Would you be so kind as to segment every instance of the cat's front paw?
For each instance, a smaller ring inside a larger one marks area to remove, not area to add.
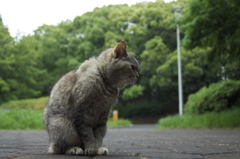
[[[73,155],[83,155],[84,153],[82,149],[78,147],[73,147],[69,148],[66,152],[66,154]]]
[[[93,156],[97,154],[97,150],[99,149],[96,148],[88,148],[84,150],[84,155]]]
[[[104,147],[100,147],[99,149],[98,147],[98,151],[97,154],[100,155],[107,155],[108,153],[108,149]]]

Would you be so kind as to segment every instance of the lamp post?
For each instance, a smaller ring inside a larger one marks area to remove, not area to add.
[[[177,42],[178,58],[178,78],[179,94],[179,115],[182,116],[183,112],[183,95],[182,82],[182,78],[181,61],[180,44],[180,31],[178,23],[176,27],[177,37]],[[182,11],[182,7],[180,6],[175,6],[174,8],[173,6],[173,11],[177,21],[178,19],[179,21]]]

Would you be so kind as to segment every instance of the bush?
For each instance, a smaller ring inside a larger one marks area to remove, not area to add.
[[[219,83],[211,84],[208,88],[204,87],[194,94],[190,95],[184,109],[186,113],[192,113],[199,114],[213,111],[218,112],[234,107],[240,107],[240,81],[234,81],[228,80],[230,81],[223,81]]]
[[[147,117],[151,116],[151,117],[164,115],[164,112],[165,114],[167,108],[164,108],[163,105],[159,104],[159,102],[157,101],[152,101],[150,102],[146,100],[137,100],[139,101],[129,102],[124,105],[122,105],[119,103],[113,106],[113,109],[115,109],[119,111],[119,116],[123,118],[143,117]]]
[[[221,112],[209,112],[202,114],[189,114],[183,115],[181,118],[179,115],[171,116],[164,118],[159,120],[158,124],[158,128],[161,129],[166,129],[185,128],[240,128],[240,108],[236,108]]]

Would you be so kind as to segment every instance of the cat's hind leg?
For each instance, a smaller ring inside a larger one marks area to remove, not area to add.
[[[69,147],[66,151],[66,147],[62,145],[51,143],[50,142],[49,151],[50,153],[54,153],[58,154],[61,153],[59,154],[64,153],[70,155],[83,155],[84,153],[85,152],[81,149],[83,148],[77,147]]]
[[[50,118],[48,123],[47,128],[49,136],[50,142],[49,152],[52,153],[61,154],[65,154],[82,155],[83,153],[82,147],[81,145],[81,141],[78,135],[72,125],[72,122],[68,119],[65,117],[58,117],[60,116],[56,117]]]

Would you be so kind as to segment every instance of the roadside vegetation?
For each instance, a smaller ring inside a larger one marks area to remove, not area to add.
[[[1,110],[0,113],[0,130],[4,130],[2,129],[9,130],[40,130],[44,129],[43,120],[43,111],[41,110],[26,109],[22,109],[14,108],[15,109],[5,110]]]
[[[40,98],[34,99],[30,99],[16,100],[10,101],[2,104],[0,107],[3,107],[11,109],[13,108],[26,109],[43,110],[45,107],[48,101],[48,97],[42,97]]]
[[[212,84],[208,87],[204,87],[195,93],[190,95],[184,109],[184,114],[181,118],[179,115],[171,116],[164,118],[159,120],[158,124],[158,128],[162,129],[171,128],[240,128],[240,81],[235,81],[227,80],[229,81],[224,81],[217,83]]]
[[[110,119],[107,124],[109,128],[110,127],[125,127],[132,126],[132,122],[130,120],[124,119],[120,119],[116,122],[111,119]]]
[[[12,101],[5,103],[0,106],[0,130],[42,130],[44,129],[43,118],[43,110],[46,105],[48,98],[49,97],[42,97],[44,98],[32,99],[20,100]],[[132,125],[131,121],[124,119],[120,119],[116,122],[115,122],[110,119],[109,118],[108,124],[107,122],[108,127],[115,127],[130,126]]]
[[[240,108],[236,108],[234,109],[233,109],[221,112],[210,112],[202,114],[188,114],[184,115],[181,117],[178,115],[170,116],[159,120],[158,124],[158,128],[161,129],[177,129],[181,128],[185,129],[189,129],[212,128],[240,128]]]

